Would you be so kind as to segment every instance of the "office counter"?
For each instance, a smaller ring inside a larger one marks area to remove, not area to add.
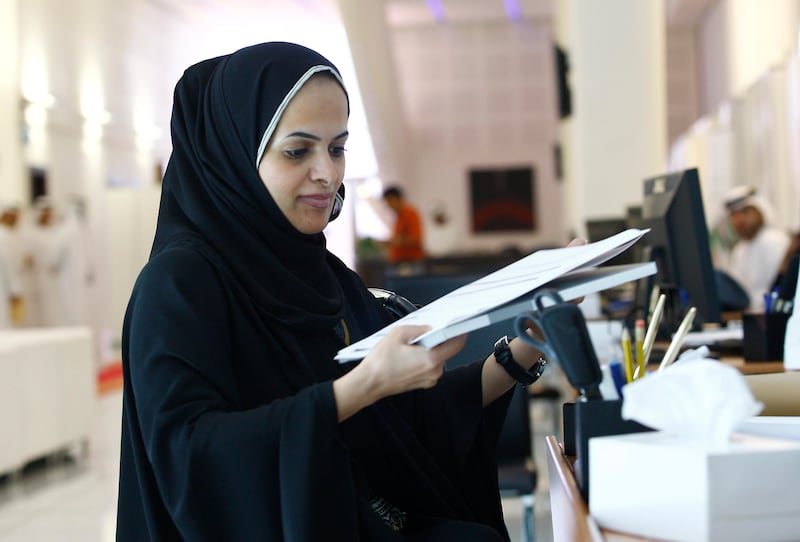
[[[745,375],[763,374],[772,373],[784,373],[784,365],[782,361],[768,361],[746,362],[741,356],[727,356],[719,358],[721,362],[736,368]]]
[[[31,328],[0,331],[0,443],[0,474],[12,473],[22,468],[27,462],[75,445],[82,445],[85,449],[93,429],[96,404],[96,366],[92,331],[87,327],[65,328]]]
[[[764,403],[764,408],[760,415],[765,416],[800,416],[800,375],[800,371],[787,371],[787,372],[767,374],[746,374],[745,378],[751,391],[756,399]]]
[[[547,460],[554,542],[569,542],[598,541],[617,542],[651,540],[657,539],[640,537],[606,529],[599,528],[590,515],[577,483],[573,466],[574,457],[565,456],[561,445],[555,436],[546,436]],[[765,416],[800,416],[800,396],[797,392],[800,387],[800,371],[783,371],[783,362],[745,362],[740,358],[731,358],[724,361],[742,371],[755,398],[764,403],[765,407],[761,414]]]
[[[573,458],[564,455],[563,450],[555,436],[546,436],[547,460],[549,482],[550,500],[554,542],[595,542],[604,540],[608,542],[622,542],[652,540],[605,529],[599,528],[589,514],[587,506],[581,496],[576,480],[572,465]]]
[[[800,371],[796,370],[785,371],[783,361],[766,361],[746,362],[740,357],[723,357],[719,361],[736,368],[743,374],[755,398],[765,404],[761,416],[800,416],[800,394],[796,391],[800,389]]]

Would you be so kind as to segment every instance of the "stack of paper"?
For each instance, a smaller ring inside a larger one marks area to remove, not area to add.
[[[335,359],[343,362],[361,359],[396,325],[429,325],[432,329],[412,342],[430,348],[448,339],[497,322],[515,317],[525,311],[534,310],[531,299],[534,292],[541,287],[555,288],[566,301],[597,292],[654,274],[657,266],[653,262],[596,268],[602,263],[626,250],[650,230],[629,229],[603,240],[585,245],[537,251],[503,268],[451,292],[371,335],[339,351]]]

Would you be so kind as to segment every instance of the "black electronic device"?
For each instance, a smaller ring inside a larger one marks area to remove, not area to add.
[[[515,331],[520,340],[532,346],[541,352],[548,358],[561,366],[570,383],[581,395],[583,400],[601,400],[602,396],[599,389],[602,379],[602,372],[586,324],[583,314],[576,304],[564,302],[556,290],[544,289],[536,292],[532,298],[536,311],[521,313],[515,320]],[[544,336],[544,341],[529,335],[526,331],[533,322],[541,331]]]
[[[399,319],[419,309],[420,307],[403,296],[387,289],[373,287],[368,289],[376,298],[380,300],[383,307],[392,314],[395,318]]]
[[[603,240],[627,229],[630,227],[626,217],[609,217],[605,218],[595,218],[586,220],[586,230],[589,243]],[[599,265],[603,266],[632,264],[637,262],[633,250],[627,250]]]
[[[642,226],[651,230],[644,239],[644,258],[656,262],[658,269],[657,274],[641,281],[637,296],[637,308],[645,314],[649,307],[652,288],[657,285],[662,293],[667,295],[660,336],[666,338],[675,331],[689,307],[694,306],[698,312],[693,323],[696,330],[704,324],[721,322],[720,301],[717,286],[716,276],[711,257],[708,228],[705,217],[698,170],[694,168],[645,179],[642,207]]]
[[[341,184],[337,191],[335,195],[334,203],[329,217],[329,221],[333,221],[340,215],[343,208],[345,196],[345,185]]]
[[[600,241],[627,229],[640,229],[644,227],[642,221],[642,209],[641,205],[627,206],[625,216],[614,216],[590,218],[585,221],[587,238],[589,242]],[[642,262],[642,245],[638,243],[614,257],[600,264],[601,266],[622,265]]]

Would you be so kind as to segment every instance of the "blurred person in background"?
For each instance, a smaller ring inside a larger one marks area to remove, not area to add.
[[[790,244],[789,234],[769,224],[770,207],[766,200],[758,194],[755,188],[741,185],[729,191],[724,199],[731,225],[736,232],[738,238],[731,251],[727,267],[725,271],[738,282],[747,293],[750,301],[749,311],[757,312],[765,310],[764,296],[771,292]]]
[[[41,196],[35,200],[32,213],[33,221],[26,236],[27,244],[27,268],[30,274],[31,282],[28,309],[28,324],[35,327],[58,326],[58,277],[60,270],[58,258],[58,245],[56,221],[56,211],[50,199],[45,196]]]
[[[82,199],[73,199],[65,206],[63,216],[59,217],[50,199],[38,199],[35,205],[35,223],[31,233],[30,251],[34,281],[34,291],[32,297],[32,321],[38,326],[65,326],[88,325],[92,322],[91,312],[92,302],[90,291],[94,276],[88,236],[88,227],[85,221],[85,206]]]
[[[0,329],[12,327],[22,318],[23,302],[23,297],[21,277],[21,262],[14,229],[18,221],[19,213],[18,207],[14,205],[5,205],[0,212],[0,259],[0,309]]]
[[[423,230],[422,221],[417,209],[408,203],[401,188],[397,186],[388,186],[383,193],[383,200],[396,216],[389,239],[384,244],[387,251],[387,262],[394,267],[394,271],[399,274],[418,274],[424,271],[425,254],[423,240]]]
[[[92,241],[86,214],[86,206],[82,197],[72,196],[67,204],[63,220],[57,226],[55,247],[59,269],[58,284],[59,324],[68,326],[77,325],[90,325],[93,321],[93,299],[92,288],[95,276],[94,269],[94,261],[91,251]]]

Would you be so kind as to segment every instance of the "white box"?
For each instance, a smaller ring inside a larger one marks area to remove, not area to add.
[[[589,442],[589,511],[601,527],[658,539],[690,542],[694,541],[759,542],[800,540],[800,442],[796,441],[736,433],[726,450],[706,451],[659,431],[624,435],[592,438]]]

